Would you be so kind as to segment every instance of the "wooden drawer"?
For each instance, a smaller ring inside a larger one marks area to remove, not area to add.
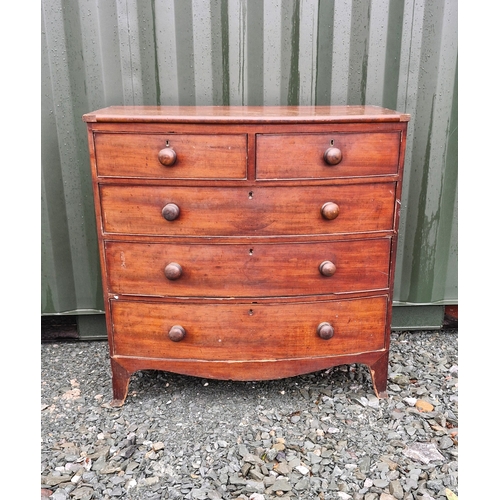
[[[244,133],[239,135],[153,134],[109,133],[94,133],[98,176],[109,177],[118,177],[164,179],[245,179],[247,168],[247,137]],[[159,161],[159,152],[166,149],[174,151],[176,156],[175,163],[167,167]],[[165,148],[168,140],[169,147]]]
[[[179,244],[106,242],[106,259],[111,293],[157,296],[214,297],[265,297],[332,294],[361,291],[388,289],[390,238],[378,239],[312,243],[246,244]],[[179,278],[167,279],[164,268],[172,263],[180,264],[182,271]],[[326,261],[333,263],[336,268],[333,275],[323,275],[320,271],[320,265]]]
[[[257,168],[256,173],[257,179],[267,180],[280,179],[330,179],[348,177],[361,177],[377,175],[397,174],[398,168],[401,135],[399,131],[389,132],[313,134],[257,135]],[[324,158],[325,153],[331,146],[333,140],[333,147],[338,149],[341,154],[340,162],[334,165],[329,165]]]
[[[170,359],[211,360],[232,360],[287,359],[361,353],[383,349],[388,296],[336,301],[322,301],[295,303],[255,304],[214,303],[208,304],[120,301],[110,300],[113,317],[113,355]],[[324,322],[330,323],[334,330],[334,336],[326,341],[317,335],[317,327]],[[181,325],[186,333],[185,338],[175,343],[167,336],[173,325]]]
[[[307,186],[241,188],[229,187],[196,187],[130,186],[100,185],[100,194],[104,232],[118,234],[182,236],[259,236],[336,234],[391,230],[393,226],[394,212],[395,183],[376,183],[369,184],[334,186]],[[330,221],[321,215],[322,206],[329,201],[339,206],[339,215]],[[179,215],[175,220],[167,221],[162,215],[162,209],[168,204],[176,204],[179,209]]]

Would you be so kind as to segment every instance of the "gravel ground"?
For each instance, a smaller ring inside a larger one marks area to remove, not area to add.
[[[133,375],[125,405],[120,408],[111,408],[111,376],[106,342],[56,342],[41,344],[41,497],[55,500],[76,499],[211,499],[269,500],[280,498],[362,500],[452,500],[458,497],[458,335],[456,330],[445,331],[393,332],[392,339],[387,400],[379,400],[374,396],[368,369],[362,365],[346,365],[307,375],[267,382],[233,382],[209,380],[153,371],[144,371]]]

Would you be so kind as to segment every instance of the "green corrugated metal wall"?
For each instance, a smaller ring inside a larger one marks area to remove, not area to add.
[[[248,105],[373,104],[412,114],[409,129],[394,304],[410,306],[439,306],[458,303],[457,236],[457,73],[458,69],[457,2],[450,0],[113,0],[42,0],[42,272],[41,309],[43,315],[101,313],[103,306],[85,127],[80,117],[86,112],[114,104]]]

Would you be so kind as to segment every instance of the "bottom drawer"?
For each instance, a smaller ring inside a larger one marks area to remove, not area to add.
[[[218,361],[225,360],[279,360],[353,354],[384,349],[388,298],[384,296],[346,300],[282,303],[231,303],[227,302],[197,304],[111,300],[113,355],[161,359]],[[318,326],[323,323],[329,323],[333,329],[333,336],[327,340],[318,335]],[[172,341],[169,336],[170,329],[176,325],[182,326],[186,334],[180,341]]]

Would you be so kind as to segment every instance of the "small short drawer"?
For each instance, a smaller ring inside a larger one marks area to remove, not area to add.
[[[202,237],[235,236],[326,235],[380,231],[390,231],[393,227],[395,202],[395,183],[380,183],[336,186],[282,187],[259,186],[255,188],[232,187],[130,186],[100,185],[100,194],[104,233],[164,236],[187,236]]]
[[[307,243],[289,243],[255,244],[250,241],[245,244],[215,244],[143,243],[106,242],[106,260],[109,277],[110,293],[117,294],[139,295],[163,297],[267,297],[340,294],[389,289],[389,259],[391,238],[378,239]]]
[[[153,134],[113,133],[95,133],[95,150],[98,176],[109,177],[164,179],[245,179],[247,170],[247,137],[244,133],[239,135]]]
[[[400,131],[389,132],[352,133],[310,134],[257,135],[257,179],[265,180],[286,179],[329,179],[349,177],[362,177],[380,175],[397,174],[398,168],[401,135]]]
[[[385,327],[388,299],[386,295],[368,298],[349,300],[259,304],[251,303],[171,303],[111,300],[111,308],[114,342],[112,355],[163,359],[216,360],[272,360],[323,357],[333,355],[360,354],[364,352],[385,349]]]

